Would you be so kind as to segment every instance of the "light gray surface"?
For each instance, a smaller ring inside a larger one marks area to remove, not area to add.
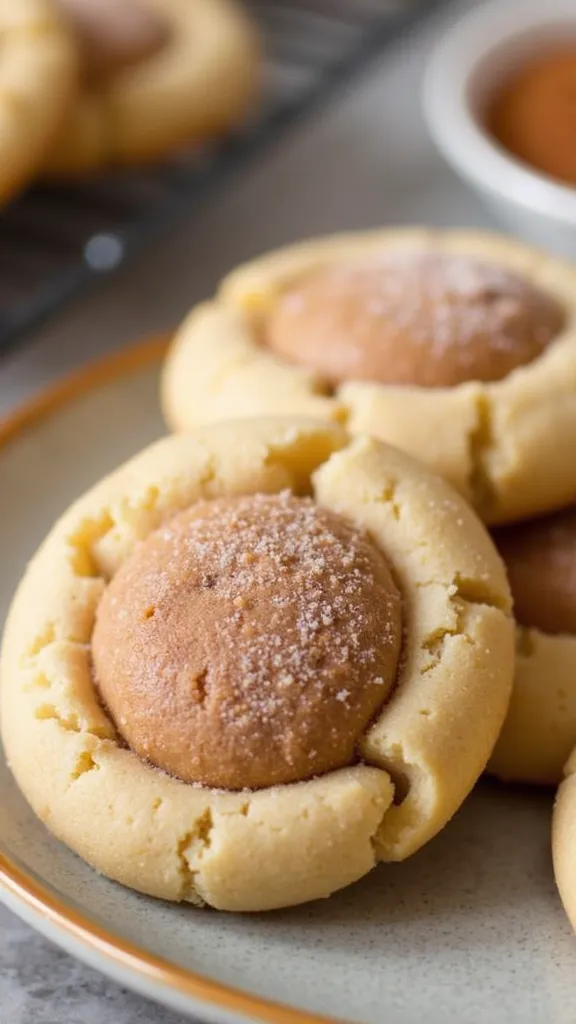
[[[0,1021],[4,1024],[181,1024],[184,1019],[180,1014],[151,1002],[113,983],[99,973],[85,966],[38,935],[5,908],[0,905]]]
[[[144,334],[175,322],[196,298],[209,294],[220,274],[240,260],[263,249],[310,233],[380,224],[425,221],[440,224],[489,224],[488,218],[464,186],[446,169],[425,136],[419,105],[418,87],[423,56],[429,45],[429,37],[417,46],[407,46],[376,69],[346,98],[271,153],[266,160],[181,230],[43,331],[26,347],[0,365],[0,413],[65,369]],[[5,910],[0,908],[0,1024],[175,1024],[181,1017],[128,993],[49,945]]]

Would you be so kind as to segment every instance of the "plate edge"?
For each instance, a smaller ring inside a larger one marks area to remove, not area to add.
[[[24,871],[0,849],[0,897],[2,888],[14,901],[24,903],[30,915],[47,920],[55,928],[55,942],[58,932],[139,978],[225,1011],[266,1024],[344,1024],[332,1018],[315,1015],[248,994],[187,971],[149,953],[132,943],[117,938],[82,914],[69,907]],[[7,446],[27,430],[59,410],[101,386],[140,370],[161,360],[169,344],[170,334],[166,332],[148,338],[88,363],[38,391],[8,414],[0,423],[0,448]]]

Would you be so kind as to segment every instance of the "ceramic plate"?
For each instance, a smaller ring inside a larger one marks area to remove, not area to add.
[[[50,836],[25,806],[4,764],[0,764],[0,869],[2,898],[15,912],[66,949],[122,982],[160,1001],[213,1022],[264,1021],[279,1024],[311,1024],[337,1019],[366,1024],[451,1024],[564,1024],[576,1020],[576,945],[553,885],[549,846],[551,794],[507,789],[484,782],[441,835],[405,864],[381,867],[354,887],[320,903],[267,915],[232,915],[167,904],[142,897],[98,876]],[[13,590],[27,560],[54,519],[81,490],[164,431],[157,403],[159,344],[150,344],[82,372],[25,408],[0,429],[0,616],[4,615]]]

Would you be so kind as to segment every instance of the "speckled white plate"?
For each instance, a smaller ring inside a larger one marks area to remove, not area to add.
[[[509,790],[484,782],[441,836],[404,864],[382,867],[357,885],[327,901],[270,915],[235,916],[164,904],[137,895],[98,876],[50,836],[29,811],[4,764],[0,763],[0,894],[9,907],[66,949],[125,984],[169,1005],[211,1021],[265,1021],[277,1024],[316,1024],[329,1018],[367,1024],[573,1024],[576,1019],[576,945],[554,888],[549,849],[551,795]],[[4,615],[13,590],[27,560],[53,520],[82,489],[164,431],[156,400],[159,348],[154,343],[78,375],[30,405],[0,429],[0,616]]]

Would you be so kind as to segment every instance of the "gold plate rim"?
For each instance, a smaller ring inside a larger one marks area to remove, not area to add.
[[[111,933],[68,905],[16,864],[6,853],[0,850],[0,887],[35,915],[40,915],[59,931],[118,966],[150,982],[213,1007],[269,1024],[336,1024],[333,1018],[318,1016],[242,992],[176,966]],[[26,431],[97,388],[160,362],[167,348],[170,336],[165,332],[98,359],[72,372],[38,392],[19,406],[0,423],[0,448],[8,445]]]

